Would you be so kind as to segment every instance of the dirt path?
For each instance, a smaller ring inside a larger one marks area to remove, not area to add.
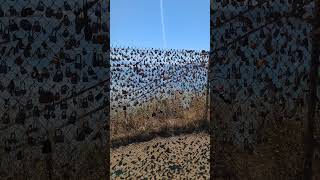
[[[209,175],[210,139],[208,134],[202,133],[198,134],[194,134],[184,135],[167,138],[157,138],[147,142],[132,144],[114,149],[111,149],[111,179],[126,179],[130,178],[137,179],[148,179],[152,178],[161,179],[209,179]]]

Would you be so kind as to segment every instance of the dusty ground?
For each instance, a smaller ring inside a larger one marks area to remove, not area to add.
[[[148,179],[152,178],[161,179],[209,179],[209,168],[210,142],[209,135],[204,133],[194,134],[184,135],[166,138],[157,138],[147,142],[132,144],[114,149],[111,149],[111,179],[126,179],[130,178],[135,179]]]

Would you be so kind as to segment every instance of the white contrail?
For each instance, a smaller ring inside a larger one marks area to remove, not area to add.
[[[161,16],[162,32],[162,37],[164,48],[166,48],[167,47],[166,42],[165,26],[164,22],[163,9],[163,0],[160,0],[160,4]]]

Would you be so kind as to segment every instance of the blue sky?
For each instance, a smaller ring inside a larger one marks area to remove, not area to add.
[[[210,50],[210,0],[162,0],[163,17],[161,14],[161,9],[160,5],[161,0],[111,0],[110,5],[110,10],[111,46],[127,46],[139,48],[156,48],[179,49]],[[162,22],[162,16],[163,18],[163,25]]]

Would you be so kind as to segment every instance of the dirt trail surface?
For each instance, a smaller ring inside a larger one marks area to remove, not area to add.
[[[120,147],[115,149],[111,149],[111,179],[148,179],[152,178],[161,179],[209,179],[210,138],[208,134],[202,133],[197,134],[191,134],[165,138],[157,138],[147,142],[131,144],[127,146]]]

